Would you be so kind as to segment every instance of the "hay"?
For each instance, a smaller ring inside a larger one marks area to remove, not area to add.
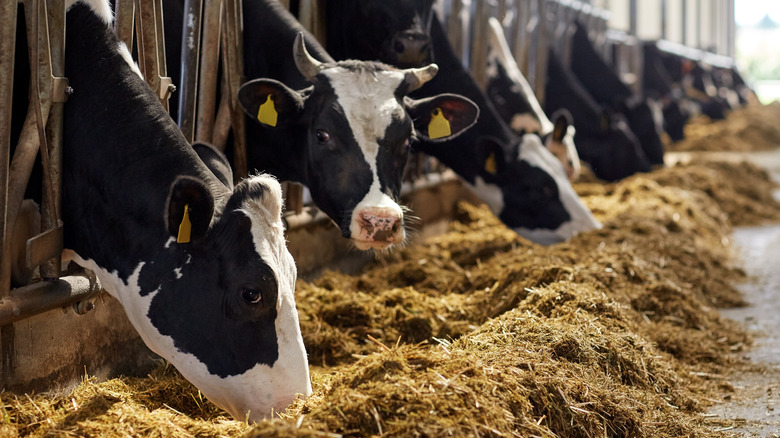
[[[667,151],[721,151],[742,152],[772,150],[780,147],[780,102],[776,101],[768,105],[755,104],[733,110],[727,116],[725,120],[711,121],[707,116],[701,116],[694,118],[687,123],[684,129],[685,139],[676,143],[667,144]]]
[[[733,223],[754,223],[778,217],[779,205],[768,202],[765,191],[772,187],[766,174],[747,164],[705,163],[663,169],[613,184],[583,183],[576,187],[605,227],[576,237],[567,243],[544,247],[526,241],[501,224],[487,209],[462,203],[448,233],[384,256],[357,276],[328,272],[314,282],[298,282],[296,296],[304,338],[312,365],[314,394],[308,400],[295,402],[281,418],[250,426],[227,418],[172,369],[160,368],[147,379],[119,378],[101,384],[89,379],[70,394],[26,396],[2,393],[2,435],[261,436],[555,436],[578,437],[613,436],[711,436],[698,415],[716,391],[728,390],[728,383],[719,377],[733,362],[731,352],[750,342],[740,328],[720,317],[715,307],[742,305],[741,296],[730,284],[745,274],[730,265],[729,231]],[[738,184],[723,183],[736,177]]]

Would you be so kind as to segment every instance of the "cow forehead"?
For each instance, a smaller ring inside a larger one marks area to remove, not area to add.
[[[365,70],[358,68],[347,68],[340,66],[336,66],[321,72],[328,80],[355,136],[361,147],[370,147],[368,143],[374,143],[385,135],[385,131],[394,119],[399,119],[403,118],[404,109],[397,98],[397,90],[405,79],[405,75],[402,71],[394,70]]]

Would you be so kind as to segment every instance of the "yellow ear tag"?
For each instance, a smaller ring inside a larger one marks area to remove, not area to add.
[[[274,127],[277,125],[277,119],[278,115],[273,101],[273,95],[269,94],[266,101],[260,106],[258,112],[257,117],[258,121],[264,124]]]
[[[191,224],[189,219],[188,206],[189,205],[185,205],[184,215],[178,231],[177,243],[189,243],[191,235]]]
[[[487,158],[485,161],[484,168],[487,172],[493,175],[497,174],[497,167],[495,155],[494,153],[491,153]]]
[[[451,130],[449,121],[444,117],[442,112],[440,108],[436,108],[432,113],[432,117],[429,123],[428,128],[428,137],[431,139],[435,139],[439,138],[451,136]]]

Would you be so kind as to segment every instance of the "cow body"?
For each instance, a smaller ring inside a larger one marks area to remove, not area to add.
[[[656,124],[650,104],[644,99],[637,95],[625,84],[600,55],[589,38],[587,29],[577,21],[571,42],[571,70],[591,96],[601,105],[614,111],[625,115],[628,125],[639,141],[647,159],[654,165],[662,165],[664,150],[659,133],[661,128]]]
[[[285,245],[281,216],[281,189],[276,180],[266,174],[247,179],[234,186],[221,181],[199,158],[130,61],[130,54],[111,32],[112,13],[108,1],[92,0],[68,7],[65,73],[75,91],[65,106],[63,141],[63,218],[67,256],[96,273],[105,289],[120,301],[133,326],[151,349],[169,361],[207,397],[239,419],[261,419],[284,409],[297,394],[308,395],[311,391],[307,362],[293,297],[296,267]]]
[[[575,138],[578,153],[581,159],[588,163],[596,176],[609,181],[615,181],[639,172],[648,172],[651,168],[650,163],[636,138],[623,119],[613,117],[600,106],[587,92],[573,73],[565,67],[556,53],[551,48],[548,55],[547,78],[545,93],[545,111],[549,114],[564,108],[570,111],[576,131]]]

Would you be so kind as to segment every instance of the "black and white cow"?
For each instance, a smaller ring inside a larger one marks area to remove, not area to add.
[[[311,391],[306,352],[303,345],[293,294],[297,269],[286,247],[281,212],[282,202],[280,185],[269,175],[254,176],[232,186],[232,175],[219,178],[213,172],[224,173],[224,166],[207,167],[188,143],[133,64],[129,52],[111,30],[112,13],[108,0],[68,1],[65,74],[74,90],[64,109],[62,196],[66,257],[95,272],[106,290],[121,303],[131,323],[151,349],[168,360],[208,398],[238,419],[260,419],[285,409],[297,394],[309,395]]]
[[[443,146],[424,140],[416,144],[414,148],[434,157],[451,168],[475,190],[477,194],[505,224],[530,240],[545,244],[563,241],[580,232],[592,230],[601,226],[575,193],[560,162],[542,144],[539,136],[529,134],[518,138],[500,118],[486,96],[466,71],[450,44],[438,18],[434,16],[430,23],[431,50],[442,72],[422,87],[415,95],[424,97],[453,91],[474,101],[480,107],[480,117],[475,126]],[[370,17],[345,19],[327,23],[328,34],[349,35],[353,32],[371,32],[375,24],[387,19],[383,15]],[[357,38],[339,38],[338,44],[329,44],[328,51],[338,57],[350,58],[358,54]],[[342,11],[346,16],[364,0],[353,0]],[[411,3],[417,8],[430,7],[430,2],[420,0]],[[404,28],[396,28],[384,35],[388,39]]]
[[[615,181],[640,172],[650,172],[651,165],[639,143],[623,118],[616,117],[605,110],[590,96],[573,73],[565,67],[556,52],[550,48],[548,52],[548,58],[544,106],[545,112],[550,113],[563,109],[570,111],[576,131],[575,136],[577,151],[581,159],[589,165],[597,177],[609,181]]]
[[[352,59],[375,60],[402,68],[420,67],[434,61],[430,35],[433,0],[356,1],[352,0],[329,0],[326,5],[326,48],[337,59]],[[350,47],[349,53],[341,53],[340,48]]]
[[[676,84],[664,66],[659,50],[654,41],[643,44],[643,61],[642,86],[644,96],[662,103],[663,128],[672,141],[681,141],[684,137],[684,126],[690,118],[690,114],[681,101],[682,91],[679,84]]]
[[[544,112],[528,82],[520,70],[510,51],[500,22],[492,17],[488,20],[489,28],[489,43],[486,93],[499,114],[516,134],[533,133],[540,135],[545,145],[563,165],[570,180],[575,181],[581,172],[580,161],[574,142],[575,129],[571,121],[571,116],[567,110],[560,110],[551,116],[552,122]]]
[[[419,100],[410,99],[407,94],[432,78],[438,70],[434,63],[421,68],[400,70],[377,62],[350,61],[337,63],[286,9],[277,0],[245,0],[243,4],[245,77],[252,79],[239,90],[239,100],[248,117],[246,132],[248,164],[250,168],[273,174],[282,180],[298,181],[308,187],[315,205],[332,219],[346,238],[350,238],[358,249],[383,249],[405,240],[403,209],[398,205],[403,173],[410,147],[415,140],[428,138],[428,125],[435,110],[448,120],[450,132],[431,141],[442,142],[454,137],[471,126],[478,116],[478,109],[473,103],[459,96],[447,94]],[[273,106],[274,122],[258,118],[259,109],[267,102]]]
[[[619,77],[600,55],[589,38],[587,29],[580,22],[574,22],[575,30],[571,38],[570,61],[571,70],[583,86],[598,104],[611,110],[625,115],[630,128],[637,138],[646,156],[652,165],[662,165],[664,161],[664,148],[660,136],[661,127],[656,122],[650,102],[633,92]]]

